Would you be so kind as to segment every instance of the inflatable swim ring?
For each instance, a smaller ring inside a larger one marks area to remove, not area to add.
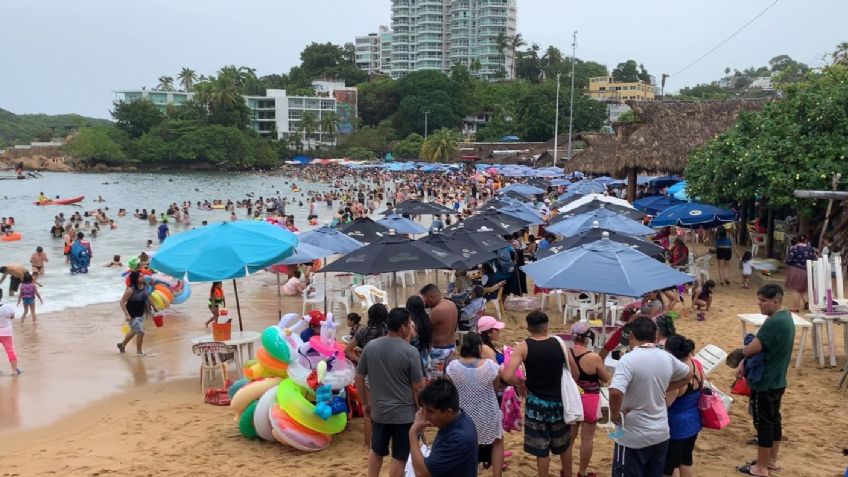
[[[22,234],[18,232],[14,232],[12,233],[7,235],[3,235],[0,239],[0,240],[5,241],[17,241],[21,240],[22,236]]]
[[[291,192],[300,192],[301,189],[299,188],[291,188]]]
[[[329,384],[333,390],[337,391],[343,389],[354,381],[355,377],[355,367],[347,360],[335,360],[332,364],[332,370],[325,373],[323,384]],[[307,359],[302,357],[298,359],[297,365],[291,365],[288,370],[288,377],[298,385],[304,387],[309,387],[307,380],[313,369],[309,366],[318,366],[303,361]]]
[[[291,362],[291,351],[280,328],[276,326],[268,326],[263,332],[261,338],[262,345],[269,354],[277,360],[287,363]]]
[[[250,403],[258,399],[269,389],[273,388],[281,382],[281,378],[269,378],[258,381],[255,381],[244,386],[236,392],[231,401],[230,408],[238,414],[242,413]]]
[[[216,205],[212,205],[211,208],[212,209],[218,210],[223,209],[226,207],[224,204],[214,204]]]
[[[273,434],[273,429],[269,418],[270,414],[270,409],[272,405],[276,405],[276,388],[271,388],[262,395],[258,401],[253,417],[253,424],[257,434],[264,440],[272,442],[276,440]]]
[[[165,285],[161,283],[154,285],[154,290],[162,294],[166,300],[170,304],[173,300],[173,295],[170,289]]]
[[[242,435],[249,438],[259,437],[254,426],[254,416],[257,406],[258,401],[253,400],[241,414],[239,418],[239,430]]]
[[[160,311],[167,308],[164,295],[159,292],[155,290],[149,294],[149,301],[153,304],[155,311]]]
[[[256,353],[257,359],[262,366],[267,369],[274,372],[286,372],[288,369],[288,364],[275,358],[263,347],[259,347]]]
[[[234,382],[227,390],[228,398],[232,399],[236,392],[244,386],[248,384],[248,380],[245,378],[240,378]]]
[[[286,379],[277,387],[277,400],[282,410],[298,423],[307,428],[320,433],[329,434],[336,434],[340,432],[345,428],[347,421],[346,413],[342,413],[330,416],[326,421],[314,413],[315,405],[306,399],[306,389],[299,386],[290,379]]]
[[[251,380],[255,380],[265,378],[283,378],[287,377],[287,370],[275,371],[267,368],[260,363],[256,362],[251,365],[243,368],[243,372],[246,377]]]
[[[179,305],[187,301],[191,295],[191,288],[188,282],[182,282],[182,287],[181,291],[175,293],[171,302],[171,303],[175,305]]]
[[[272,434],[278,441],[291,446],[299,450],[308,452],[324,450],[333,442],[330,435],[313,431],[299,424],[280,408],[278,404],[272,404],[270,408],[268,417],[272,430]]]

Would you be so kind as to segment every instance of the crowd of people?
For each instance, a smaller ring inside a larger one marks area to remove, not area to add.
[[[389,458],[389,476],[400,476],[409,457],[417,475],[448,476],[474,476],[482,468],[499,477],[508,466],[504,459],[513,453],[504,447],[504,417],[502,404],[505,388],[512,386],[523,401],[523,451],[535,458],[538,476],[549,476],[552,456],[556,456],[561,475],[582,477],[608,474],[590,471],[597,423],[601,419],[600,388],[609,385],[609,420],[617,425],[611,476],[695,476],[694,447],[702,425],[698,404],[704,388],[708,386],[702,365],[694,357],[696,343],[676,332],[661,303],[654,311],[657,292],[643,298],[644,307],[624,325],[626,340],[615,347],[622,354],[612,372],[604,364],[602,356],[593,351],[594,331],[583,321],[570,327],[570,345],[550,333],[548,316],[539,310],[528,313],[525,320],[529,337],[514,344],[506,361],[498,337],[505,324],[488,315],[481,318],[475,330],[462,333],[461,345],[447,354],[433,354],[421,349],[422,340],[439,349],[428,337],[436,329],[451,328],[451,342],[458,327],[456,312],[446,319],[435,309],[441,303],[428,286],[407,300],[407,305],[389,310],[380,302],[369,307],[367,323],[356,330],[346,347],[346,356],[357,364],[356,385],[366,419],[365,444],[369,449],[368,476],[379,476],[385,459]],[[751,361],[759,361],[760,374],[751,384],[753,421],[757,431],[758,458],[740,467],[738,471],[760,477],[779,470],[778,451],[782,434],[780,400],[786,386],[786,376],[794,338],[792,318],[782,305],[782,287],[770,283],[757,290],[759,308],[767,318],[765,324],[741,351],[746,358],[736,369],[741,377]],[[583,416],[577,424],[565,423],[561,379],[567,371],[581,389]],[[439,429],[426,457],[419,449],[422,431],[431,425]],[[416,318],[416,306],[423,302],[430,313]],[[576,470],[572,456],[577,436],[580,440]]]

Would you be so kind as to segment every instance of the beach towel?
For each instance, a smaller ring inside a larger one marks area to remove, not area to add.
[[[764,369],[764,357],[763,353],[758,353],[745,359],[744,374],[748,382],[752,383],[756,383],[761,380]],[[755,339],[755,335],[748,333],[743,340],[744,344],[747,345]]]
[[[89,242],[81,240],[75,240],[71,246],[70,257],[71,273],[74,274],[88,273],[88,270],[92,253]]]

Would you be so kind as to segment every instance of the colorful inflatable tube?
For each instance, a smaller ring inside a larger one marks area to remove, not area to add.
[[[286,379],[277,387],[277,397],[278,403],[283,411],[298,423],[307,428],[319,433],[330,434],[336,434],[340,432],[345,428],[347,421],[347,417],[344,413],[332,415],[326,420],[324,420],[314,413],[315,405],[306,398],[306,388],[299,386],[290,379]]]

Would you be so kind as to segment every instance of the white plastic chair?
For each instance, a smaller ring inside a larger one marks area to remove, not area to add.
[[[762,233],[757,233],[751,232],[750,234],[751,238],[752,246],[751,252],[753,257],[756,258],[759,250],[759,246],[764,246],[766,242],[766,234]]]
[[[354,288],[354,292],[359,299],[363,300],[362,302],[366,310],[374,304],[379,302],[385,304],[388,308],[388,292],[371,285],[362,285]]]
[[[317,304],[323,308],[325,292],[324,290],[325,286],[324,282],[320,280],[316,280],[302,291],[302,315],[305,315],[307,310],[307,305],[309,305],[310,310],[315,308],[313,306]]]
[[[546,305],[547,299],[548,297],[555,296],[558,308],[557,309],[558,312],[563,310],[563,302],[562,298],[563,294],[562,290],[551,290],[547,293],[543,293],[541,299],[541,309],[544,310]]]
[[[710,279],[709,271],[712,255],[706,255],[696,259],[695,261],[698,273],[697,276],[701,283],[705,283],[706,281]]]
[[[597,423],[597,427],[609,429],[615,428],[616,424],[612,422],[610,418],[609,403],[609,387],[602,387],[600,390],[600,405],[602,416],[598,419]],[[606,422],[603,422],[603,414],[605,409],[607,418]]]
[[[565,306],[563,314],[563,323],[566,324],[570,316],[575,315],[579,317],[580,321],[587,322],[589,321],[588,314],[597,312],[597,306],[594,302],[594,299],[590,293],[589,298],[580,298],[580,293],[574,292],[564,291],[563,294],[565,297]]]
[[[222,373],[222,381],[227,381],[227,363],[235,361],[240,368],[241,364],[236,361],[239,353],[237,352],[236,347],[229,346],[222,342],[205,342],[192,345],[192,350],[194,354],[201,357],[200,379],[201,397],[205,403],[205,393],[207,381],[212,379],[214,371],[220,369]]]
[[[707,376],[726,360],[727,356],[727,352],[726,352],[717,346],[712,344],[708,344],[698,352],[695,357],[702,365],[704,375]]]

